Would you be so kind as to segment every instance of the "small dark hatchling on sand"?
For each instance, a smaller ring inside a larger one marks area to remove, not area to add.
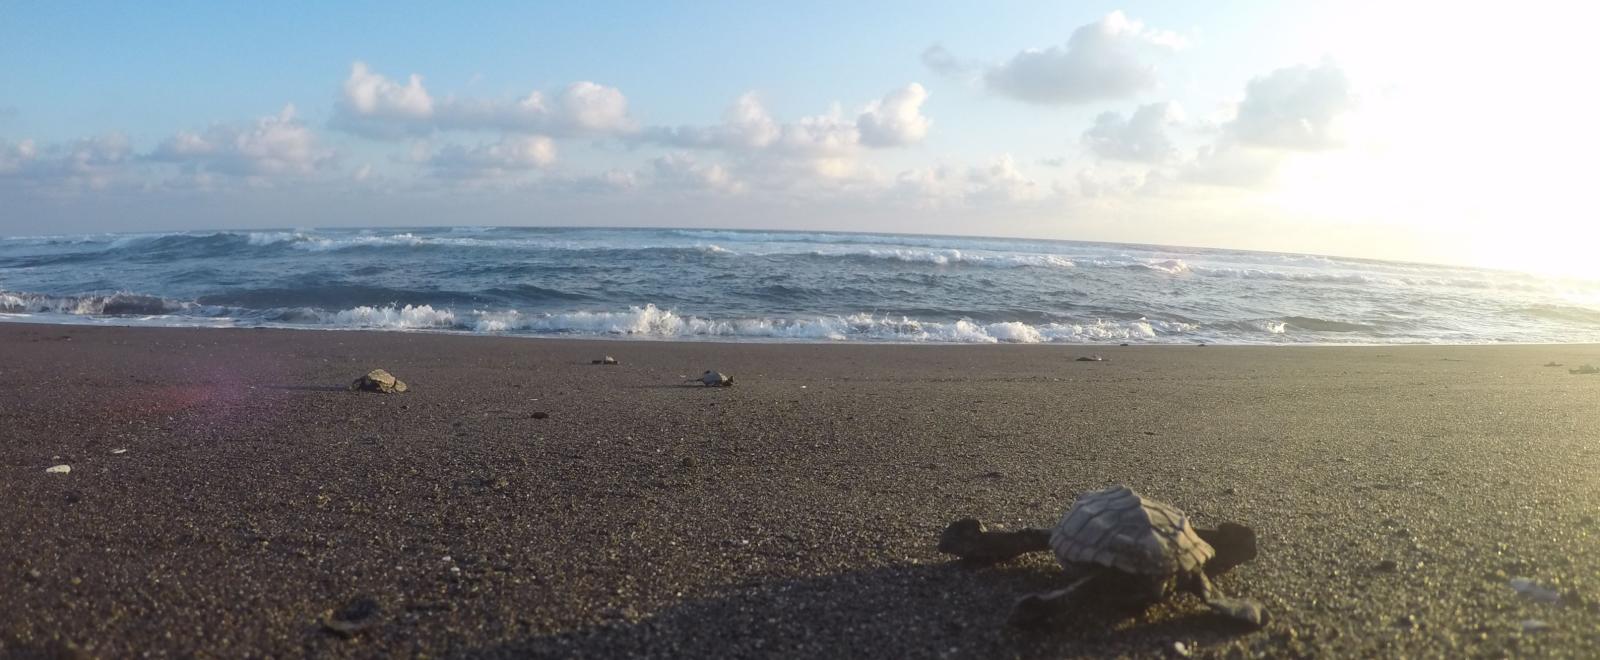
[[[704,386],[715,387],[728,387],[734,384],[733,378],[719,372],[707,370],[700,378],[691,380],[691,382],[701,382]]]
[[[956,520],[943,531],[938,550],[973,561],[1004,561],[1029,552],[1051,550],[1073,580],[1066,588],[1023,597],[1012,612],[1011,623],[1024,626],[1041,624],[1067,609],[1076,600],[1090,594],[1130,604],[1152,604],[1178,592],[1189,592],[1201,598],[1213,611],[1257,628],[1265,623],[1266,613],[1256,602],[1226,597],[1208,579],[1256,557],[1255,533],[1248,527],[1226,522],[1214,530],[1193,528],[1186,514],[1172,506],[1144,498],[1123,485],[1081,494],[1054,529],[1026,529],[1012,532],[988,531],[975,519]]]

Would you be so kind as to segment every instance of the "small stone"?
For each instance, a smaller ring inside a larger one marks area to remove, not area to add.
[[[1416,630],[1421,627],[1421,623],[1415,615],[1408,614],[1399,617],[1395,620],[1394,625],[1401,628],[1411,630]]]
[[[1390,573],[1396,572],[1398,569],[1398,563],[1395,561],[1388,558],[1377,563],[1373,569],[1379,572]]]
[[[322,624],[325,630],[344,638],[351,638],[369,629],[376,624],[381,608],[377,602],[370,598],[358,598],[347,603],[336,610],[327,610],[322,617]]]
[[[698,467],[699,463],[698,459],[693,456],[686,456],[681,461],[681,466],[685,469],[693,469]]]
[[[1124,343],[1120,343],[1119,346],[1125,347],[1130,346],[1130,344],[1125,342]]]
[[[545,419],[549,417],[549,415],[547,412],[540,411],[532,413],[531,417],[534,419]]]
[[[1236,495],[1239,491],[1237,487],[1229,487],[1223,490],[1223,494],[1228,495]]]
[[[36,581],[41,580],[43,576],[42,572],[37,569],[29,569],[26,574],[27,578],[32,581]]]
[[[62,464],[61,465],[57,465],[47,468],[45,472],[52,474],[66,474],[70,473],[71,469],[70,465]]]
[[[1191,657],[1193,654],[1193,648],[1189,645],[1181,641],[1174,641],[1171,646],[1170,649],[1173,654],[1179,657]]]

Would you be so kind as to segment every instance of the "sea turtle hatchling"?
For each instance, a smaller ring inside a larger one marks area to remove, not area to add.
[[[618,360],[609,355],[605,355],[603,358],[591,360],[591,364],[600,365],[616,365],[620,364]]]
[[[977,561],[1004,561],[1028,552],[1051,550],[1074,581],[1062,589],[1023,597],[1010,615],[1012,624],[1027,626],[1041,623],[1063,611],[1080,595],[1090,593],[1138,604],[1149,604],[1181,591],[1197,594],[1213,611],[1258,628],[1267,618],[1261,606],[1251,601],[1225,597],[1208,578],[1256,557],[1255,534],[1249,527],[1225,522],[1217,530],[1194,529],[1185,513],[1169,505],[1142,497],[1123,485],[1081,494],[1053,529],[1027,529],[1011,532],[989,531],[975,518],[953,521],[941,535],[938,551]]]
[[[709,387],[727,387],[734,385],[734,379],[730,376],[714,371],[707,370],[700,378],[695,380]]]

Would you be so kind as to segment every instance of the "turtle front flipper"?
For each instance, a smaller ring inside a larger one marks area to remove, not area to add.
[[[1257,556],[1256,534],[1250,527],[1225,521],[1215,529],[1194,529],[1197,535],[1214,549],[1215,555],[1205,564],[1204,569],[1207,574],[1213,576],[1225,573],[1234,567],[1252,560]]]
[[[1260,604],[1247,599],[1228,597],[1213,585],[1202,573],[1194,577],[1195,591],[1203,600],[1210,609],[1217,613],[1254,628],[1261,628],[1268,620],[1267,612]]]
[[[1027,553],[1049,550],[1049,530],[1031,529],[1010,532],[989,531],[976,519],[966,518],[952,522],[941,534],[938,549],[942,553],[955,555],[963,560],[993,562],[1006,561]]]

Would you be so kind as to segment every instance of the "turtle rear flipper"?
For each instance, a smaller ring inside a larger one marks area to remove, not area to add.
[[[1070,608],[1078,592],[1100,574],[1092,573],[1077,580],[1063,589],[1027,595],[1020,599],[1014,607],[1008,621],[1010,625],[1023,628],[1031,628],[1040,626],[1049,622]]]
[[[1246,526],[1230,522],[1224,522],[1216,529],[1195,529],[1196,534],[1214,549],[1216,555],[1205,563],[1204,571],[1209,575],[1220,575],[1243,563],[1253,560],[1257,555],[1256,535],[1252,529]]]

